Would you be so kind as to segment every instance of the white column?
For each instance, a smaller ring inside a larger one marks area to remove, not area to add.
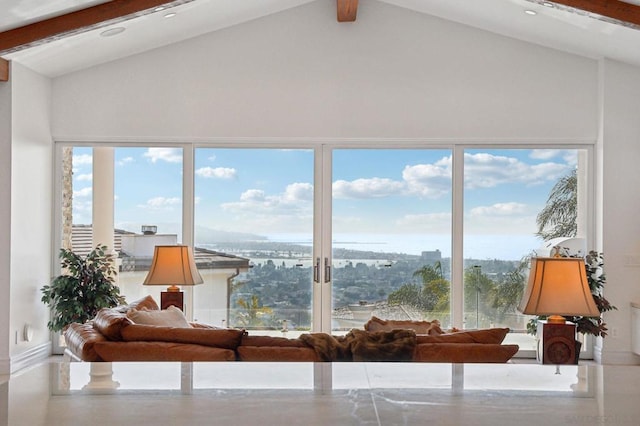
[[[94,248],[98,244],[105,245],[108,247],[108,251],[114,253],[114,239],[113,235],[114,229],[114,149],[110,147],[105,148],[96,146],[93,150],[93,200],[92,215],[93,237],[92,243]]]
[[[92,246],[100,245],[107,245],[107,252],[116,256],[114,245],[114,149],[110,147],[94,147],[93,152],[93,188],[92,197],[93,201],[92,214]],[[115,389],[119,386],[118,382],[112,380],[113,372],[111,363],[100,363],[92,362],[90,369],[90,381],[84,389]]]

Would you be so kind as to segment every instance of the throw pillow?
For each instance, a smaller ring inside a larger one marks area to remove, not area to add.
[[[447,333],[439,335],[417,335],[418,344],[433,343],[469,343],[492,344],[501,344],[509,331],[509,328],[493,328],[489,329],[474,330],[464,331],[460,331],[453,333]]]
[[[127,312],[127,317],[135,324],[142,324],[159,326],[183,328],[191,328],[182,311],[174,306],[170,306],[165,310],[139,310],[133,309]]]
[[[134,309],[143,310],[141,309],[152,310],[159,310],[159,307],[151,295],[147,295],[128,304],[119,306],[113,309],[124,314],[126,314],[129,310]]]
[[[386,331],[390,331],[399,329],[412,330],[417,334],[435,335],[442,334],[443,332],[440,327],[440,323],[438,320],[428,321],[395,320],[385,320],[372,316],[370,320],[364,325],[364,329],[369,332]]]
[[[102,308],[97,314],[93,321],[93,327],[105,337],[109,340],[116,341],[122,340],[121,329],[128,325],[132,322],[127,318],[126,314],[120,312],[114,309],[106,308]]]

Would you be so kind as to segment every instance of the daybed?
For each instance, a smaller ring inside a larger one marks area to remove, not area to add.
[[[386,321],[374,317],[365,325],[365,330],[353,329],[344,336],[334,336],[323,333],[306,333],[297,338],[275,337],[252,335],[243,330],[218,328],[198,323],[188,323],[179,309],[173,307],[160,311],[155,301],[149,296],[128,305],[101,310],[91,322],[71,324],[64,333],[67,346],[65,355],[73,360],[94,362],[101,361],[281,361],[331,362],[338,361],[396,361],[470,363],[505,363],[518,351],[518,345],[503,345],[502,341],[509,329],[497,328],[443,333],[438,322]]]

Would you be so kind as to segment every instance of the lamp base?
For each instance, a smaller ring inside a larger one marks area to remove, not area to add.
[[[576,342],[575,338],[576,330],[576,326],[573,322],[557,323],[551,323],[547,321],[537,321],[538,352],[537,357],[539,362],[543,364],[554,364],[558,365],[573,364],[577,364],[576,347]]]
[[[178,308],[184,312],[184,293],[179,290],[177,291],[162,291],[160,301],[160,308],[164,310],[170,306],[174,306]]]

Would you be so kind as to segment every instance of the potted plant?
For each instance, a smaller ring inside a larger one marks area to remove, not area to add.
[[[106,307],[113,307],[124,303],[124,297],[120,295],[120,290],[115,284],[116,271],[112,255],[106,253],[107,247],[103,245],[99,245],[84,257],[79,255],[68,249],[61,249],[60,254],[62,268],[64,273],[54,278],[50,285],[43,286],[41,290],[43,294],[41,300],[52,309],[52,317],[48,324],[48,328],[52,331],[61,331],[74,322],[83,323],[95,317],[99,310]]]
[[[606,282],[606,279],[603,267],[604,263],[603,254],[595,251],[590,251],[585,258],[585,264],[587,280],[595,303],[600,313],[617,309],[603,296],[603,289]],[[566,319],[576,324],[578,334],[579,333],[605,337],[608,330],[601,316],[597,317],[572,317],[566,317]],[[541,316],[530,320],[527,325],[527,330],[529,334],[535,335],[537,330],[537,319],[546,319],[546,317]]]

